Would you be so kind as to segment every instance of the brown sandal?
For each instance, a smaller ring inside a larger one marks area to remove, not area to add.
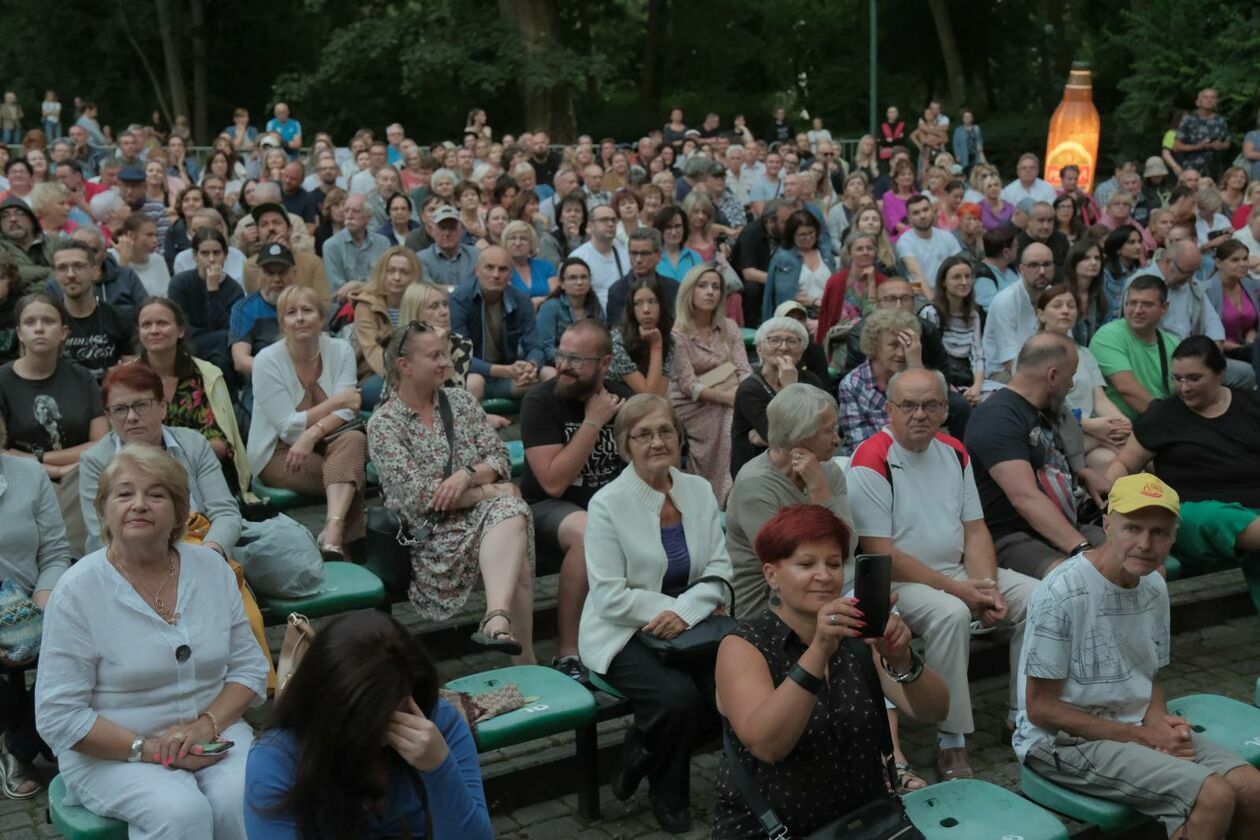
[[[512,635],[510,618],[507,612],[501,609],[487,611],[480,624],[478,631],[471,635],[471,639],[474,643],[491,650],[498,651],[513,656],[521,654],[523,649],[521,645]],[[497,631],[487,634],[485,628],[489,621],[499,617],[503,618],[508,623],[508,629]]]
[[[895,766],[897,773],[897,794],[904,795],[928,787],[926,780],[919,776],[907,762],[896,762]]]

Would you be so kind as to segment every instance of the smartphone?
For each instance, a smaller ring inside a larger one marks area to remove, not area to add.
[[[229,740],[221,740],[213,742],[204,742],[196,744],[201,748],[201,755],[206,756],[218,755],[227,751],[234,746],[234,742]]]
[[[863,612],[866,625],[863,629],[862,637],[877,638],[884,635],[890,610],[891,556],[862,554],[856,557],[856,565],[853,595],[858,601],[858,608]]]

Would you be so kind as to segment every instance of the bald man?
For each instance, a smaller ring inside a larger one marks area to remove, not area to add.
[[[472,340],[473,354],[467,383],[470,391],[479,398],[518,398],[536,384],[555,377],[555,369],[544,365],[544,345],[536,327],[534,309],[527,293],[511,286],[511,265],[506,251],[500,246],[490,246],[480,253],[475,268],[476,282],[460,285],[450,296],[451,330]]]
[[[1039,579],[1067,557],[1100,543],[1103,534],[1095,525],[1078,525],[1073,489],[1078,480],[1096,497],[1106,483],[1105,477],[1088,468],[1072,471],[1059,425],[1078,364],[1078,353],[1074,341],[1056,333],[1040,332],[1028,339],[1020,349],[1008,387],[996,392],[972,412],[965,436],[966,448],[973,458],[977,486],[999,565]]]

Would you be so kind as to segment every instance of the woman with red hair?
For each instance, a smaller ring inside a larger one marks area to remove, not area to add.
[[[755,812],[741,794],[737,774],[755,786],[793,836],[805,836],[869,802],[888,796],[883,750],[884,696],[917,720],[940,721],[948,710],[948,688],[909,648],[910,630],[895,613],[890,615],[882,638],[861,639],[865,618],[856,599],[841,597],[850,536],[848,527],[826,507],[798,503],[785,508],[764,525],[753,544],[772,594],[771,607],[759,616],[742,622],[720,645],[716,671],[716,691],[726,737],[736,759],[732,765],[729,750],[719,777],[719,800],[714,818],[714,838],[754,837],[762,829]]]

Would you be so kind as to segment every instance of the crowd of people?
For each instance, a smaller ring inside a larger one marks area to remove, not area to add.
[[[1160,569],[1171,551],[1185,568],[1243,561],[1260,548],[1260,344],[1260,134],[1247,133],[1236,166],[1223,166],[1231,137],[1207,89],[1161,151],[1141,163],[1122,156],[1091,193],[1070,165],[1052,187],[1031,151],[1002,179],[970,110],[953,127],[935,102],[910,126],[890,107],[878,133],[843,148],[819,122],[798,133],[780,108],[762,136],[711,113],[694,129],[675,108],[664,126],[628,144],[586,136],[558,147],[544,131],[496,134],[476,109],[458,140],[420,146],[400,125],[356,131],[345,148],[303,127],[282,102],[260,131],[241,108],[202,161],[189,154],[187,130],[134,126],[109,136],[86,101],[64,137],[49,124],[0,149],[0,506],[0,575],[45,614],[34,692],[7,648],[0,683],[0,781],[14,799],[40,792],[36,756],[57,757],[71,800],[130,823],[133,836],[490,836],[469,724],[438,692],[438,672],[416,641],[385,615],[347,614],[324,627],[256,740],[241,715],[275,686],[261,623],[233,556],[256,489],[286,489],[325,501],[316,547],[326,560],[364,560],[369,458],[410,555],[409,603],[428,621],[451,618],[480,583],[487,604],[473,643],[533,665],[534,576],[558,573],[555,668],[576,680],[600,679],[628,698],[634,713],[612,791],[625,800],[647,779],[653,814],[664,831],[688,831],[691,749],[719,733],[727,739],[714,836],[757,836],[753,784],[795,835],[811,833],[889,787],[904,794],[928,784],[899,748],[902,714],[937,727],[937,780],[973,777],[966,739],[976,730],[967,675],[971,638],[991,634],[1010,645],[1010,707],[998,733],[1027,765],[1062,785],[1129,803],[1189,837],[1260,832],[1260,775],[1169,716],[1155,672],[1169,660],[1168,596]],[[891,555],[894,610],[883,636],[863,641],[864,611],[851,593],[855,554]],[[670,659],[659,645],[732,613],[740,623],[714,656]],[[1111,768],[1142,766],[1151,797],[1101,783]],[[518,482],[502,435],[517,413],[525,464]]]

